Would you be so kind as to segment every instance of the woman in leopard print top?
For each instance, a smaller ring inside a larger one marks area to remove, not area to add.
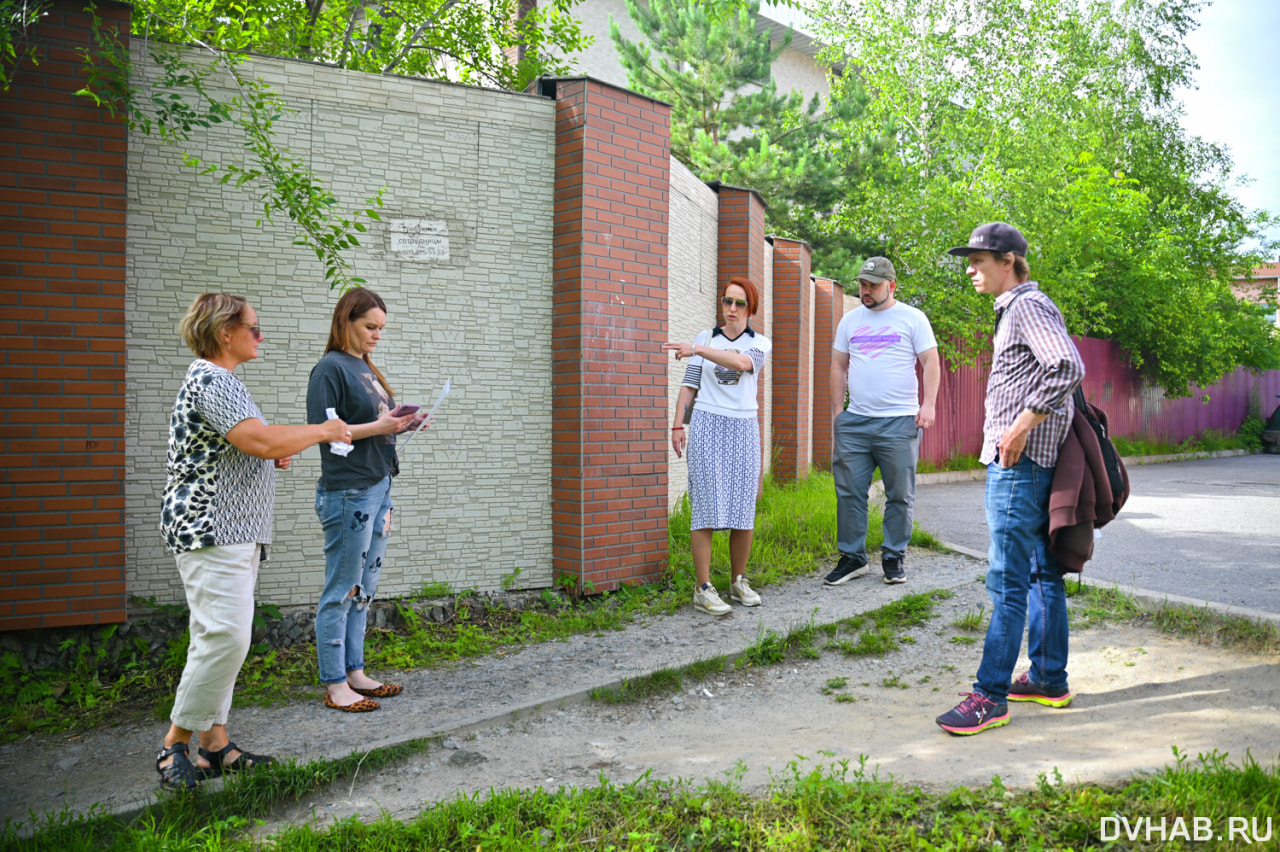
[[[271,541],[275,469],[288,469],[293,455],[316,443],[350,439],[350,429],[341,419],[313,425],[268,425],[234,368],[257,357],[262,337],[255,311],[242,296],[204,293],[193,302],[179,325],[185,341],[198,357],[189,368],[171,414],[161,526],[167,551],[175,556],[190,611],[190,645],[171,717],[172,723],[155,763],[164,787],[180,790],[195,788],[200,779],[271,763],[272,758],[242,751],[228,738],[226,723],[236,677],[249,649],[253,614],[253,593],[259,565]],[[188,757],[188,741],[198,731],[199,754],[195,764]]]

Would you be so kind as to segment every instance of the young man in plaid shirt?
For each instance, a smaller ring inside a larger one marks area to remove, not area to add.
[[[987,465],[986,512],[991,540],[986,584],[994,606],[974,689],[958,706],[937,718],[937,724],[952,734],[969,735],[1009,723],[1007,701],[1027,701],[1064,708],[1072,699],[1067,683],[1068,621],[1064,581],[1048,541],[1048,502],[1058,451],[1073,417],[1072,393],[1084,377],[1084,366],[1056,305],[1029,278],[1025,238],[1016,228],[997,221],[974,229],[967,245],[951,249],[948,253],[968,258],[967,272],[977,292],[995,296],[996,326],[992,363],[985,400],[984,441],[980,459]],[[1011,683],[1025,624],[1028,628],[1030,669]]]

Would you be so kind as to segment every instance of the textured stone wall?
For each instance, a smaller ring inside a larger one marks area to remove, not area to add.
[[[671,341],[692,341],[697,333],[716,326],[718,196],[676,159],[671,160],[671,211],[669,285],[669,336]],[[688,488],[688,471],[686,458],[677,458],[668,443],[668,505],[673,511]],[[671,424],[687,362],[668,357],[668,391],[669,397],[667,425]]]
[[[402,401],[430,404],[450,377],[454,385],[433,426],[404,449],[394,491],[396,525],[379,594],[403,596],[430,582],[492,590],[520,568],[516,588],[551,584],[551,269],[555,135],[553,102],[544,98],[416,80],[349,73],[292,61],[255,59],[247,67],[272,83],[294,111],[278,124],[279,140],[308,161],[348,210],[386,186],[381,223],[373,223],[352,256],[356,273],[388,302],[388,324],[375,359]],[[255,225],[262,210],[254,195],[183,167],[181,151],[136,134],[129,139],[127,310],[127,548],[129,593],[168,604],[181,600],[181,583],[157,531],[168,417],[181,378],[192,358],[175,328],[188,303],[202,291],[244,293],[257,310],[264,337],[260,357],[239,370],[270,423],[303,422],[308,373],[323,350],[337,293],[329,291],[313,253],[295,245],[288,220]],[[280,604],[313,603],[323,578],[322,538],[313,508],[320,453],[313,447],[278,477],[275,546],[260,578],[259,599]],[[392,220],[427,220],[447,227],[448,260],[409,260],[389,250]],[[243,162],[243,140],[223,125],[185,146],[213,163]],[[133,55],[141,75],[157,74],[142,51]]]

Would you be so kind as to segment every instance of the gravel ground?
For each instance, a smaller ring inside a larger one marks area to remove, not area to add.
[[[932,722],[969,689],[981,654],[981,635],[952,626],[955,619],[987,607],[982,561],[961,555],[912,552],[907,563],[909,583],[889,587],[873,574],[832,589],[820,584],[825,566],[811,576],[761,590],[765,605],[717,619],[687,609],[619,631],[501,653],[452,668],[396,675],[407,691],[374,714],[352,715],[326,710],[319,699],[275,708],[232,711],[232,738],[253,750],[306,759],[339,756],[429,735],[443,738],[426,752],[374,773],[365,773],[283,808],[262,830],[299,820],[390,814],[406,819],[433,802],[496,788],[582,786],[606,777],[624,783],[651,771],[653,778],[720,779],[737,773],[747,789],[762,789],[792,764],[866,759],[866,770],[927,787],[985,784],[998,774],[1008,786],[1032,785],[1040,774],[1070,781],[1115,781],[1171,763],[1173,745],[1192,755],[1214,749],[1271,764],[1280,746],[1278,658],[1247,655],[1161,635],[1147,628],[1116,626],[1074,632],[1070,679],[1077,698],[1067,710],[1013,704],[1011,725],[971,738],[950,737]],[[75,741],[54,737],[0,746],[0,815],[25,820],[29,810],[86,809],[94,803],[124,813],[151,801],[155,788],[153,755],[166,728],[162,723],[138,722],[92,732]],[[904,632],[909,640],[882,658],[850,658],[831,650],[812,660],[762,668],[731,666],[699,683],[686,681],[683,693],[616,706],[590,702],[586,691],[650,672],[745,650],[764,629],[784,633],[808,622],[826,624],[932,588],[952,591],[929,624]],[[827,683],[842,677],[847,683],[833,691]]]

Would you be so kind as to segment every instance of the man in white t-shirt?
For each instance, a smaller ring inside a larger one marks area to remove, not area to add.
[[[837,497],[839,564],[824,579],[825,585],[839,585],[867,573],[868,496],[875,469],[880,467],[885,495],[881,562],[885,583],[905,583],[904,556],[911,537],[916,468],[921,430],[933,425],[941,366],[931,323],[920,310],[895,300],[896,272],[887,257],[873,257],[859,271],[861,306],[843,316],[836,334],[830,377],[834,422],[832,470]],[[917,361],[922,367],[924,384],[922,400],[916,373]],[[844,411],[846,389],[849,397],[848,409]]]

